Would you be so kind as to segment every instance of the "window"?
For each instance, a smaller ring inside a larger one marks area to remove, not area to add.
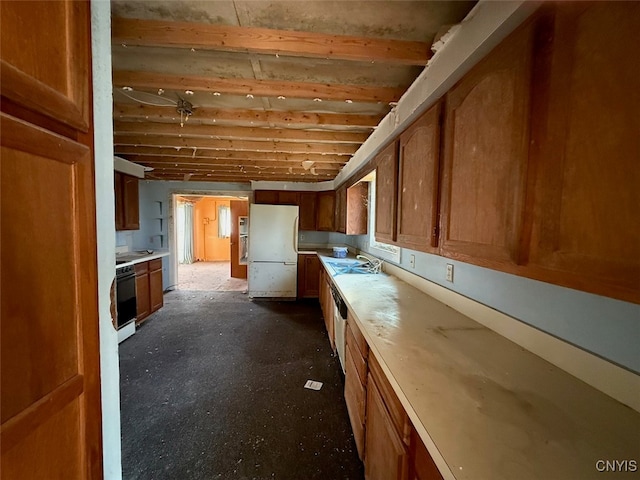
[[[230,207],[226,205],[220,205],[218,208],[218,238],[226,238],[230,237],[231,223],[230,211]]]

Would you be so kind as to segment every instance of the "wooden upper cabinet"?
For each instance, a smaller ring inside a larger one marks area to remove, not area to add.
[[[342,185],[341,187],[336,190],[336,197],[335,220],[335,228],[337,232],[343,233],[347,233],[347,190],[346,185]]]
[[[124,217],[124,230],[135,230],[140,228],[139,215],[139,182],[138,178],[128,175],[123,175],[122,178],[123,183],[122,186],[123,199]]]
[[[488,266],[497,266],[516,263],[518,256],[519,237],[522,221],[528,153],[529,107],[529,94],[532,48],[532,23],[528,22],[513,33],[492,51],[461,80],[446,96],[445,148],[443,170],[441,224],[442,228],[440,253],[446,256]]]
[[[398,157],[398,142],[394,141],[379,153],[374,160],[376,165],[376,175],[375,240],[386,243],[395,243],[396,239],[397,201]]]
[[[278,195],[278,191],[274,190],[255,190],[254,193],[254,204],[279,204]]]
[[[347,189],[346,196],[346,229],[345,233],[349,235],[360,235],[368,233],[368,206],[369,182],[360,182]]]
[[[535,170],[535,187],[532,199],[532,219],[529,258],[530,265],[543,267],[546,272],[543,277],[560,284],[640,303],[640,167],[640,84],[638,78],[640,70],[640,36],[640,2],[586,3],[572,6],[559,5],[550,33],[548,49],[539,66],[547,82],[534,82],[535,103],[532,133],[532,159]]]
[[[115,222],[116,230],[135,230],[140,228],[139,217],[139,182],[138,178],[118,172],[114,172],[115,208]]]
[[[335,203],[335,191],[325,191],[323,192],[319,192],[317,198],[317,218],[316,227],[318,231],[334,231]]]
[[[298,197],[299,203],[299,230],[315,231],[316,227],[316,208],[317,192],[300,192]]]
[[[298,205],[298,191],[278,191],[278,204],[283,205]]]
[[[40,1],[36,2],[0,2],[0,16],[2,20],[0,74],[2,81],[2,95],[19,105],[86,133],[89,128],[89,92],[86,87],[89,83],[90,60],[89,50],[87,25],[85,21],[88,3],[73,1]],[[69,68],[68,61],[74,62],[73,68]],[[38,31],[38,35],[30,34]]]
[[[399,151],[397,240],[399,245],[422,251],[436,253],[438,244],[438,217],[440,142],[440,102],[432,107],[417,121],[401,134]]]

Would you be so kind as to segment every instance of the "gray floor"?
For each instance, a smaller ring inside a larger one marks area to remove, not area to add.
[[[343,397],[344,380],[336,357],[332,355],[317,302],[252,302],[241,292],[174,291],[165,295],[165,307],[149,318],[136,334],[120,345],[123,463],[124,479],[363,479],[363,469],[357,455]],[[319,392],[303,388],[307,380],[321,381],[324,385]]]

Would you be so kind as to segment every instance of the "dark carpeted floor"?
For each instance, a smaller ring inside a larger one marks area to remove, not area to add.
[[[241,292],[174,291],[165,295],[165,306],[151,317],[134,335],[120,345],[122,445],[124,480],[179,479],[363,479],[363,467],[357,455],[343,397],[344,384],[337,357],[332,355],[317,302],[252,302]],[[325,383],[319,392],[303,388],[308,379]]]

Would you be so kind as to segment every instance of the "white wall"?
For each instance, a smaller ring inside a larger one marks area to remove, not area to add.
[[[100,355],[103,440],[103,459],[104,479],[109,480],[118,480],[122,479],[121,464],[119,365],[117,334],[112,325],[110,310],[110,289],[115,276],[115,220],[113,171],[111,53],[110,4],[108,0],[91,0],[94,122],[95,164],[98,278],[100,337]]]

